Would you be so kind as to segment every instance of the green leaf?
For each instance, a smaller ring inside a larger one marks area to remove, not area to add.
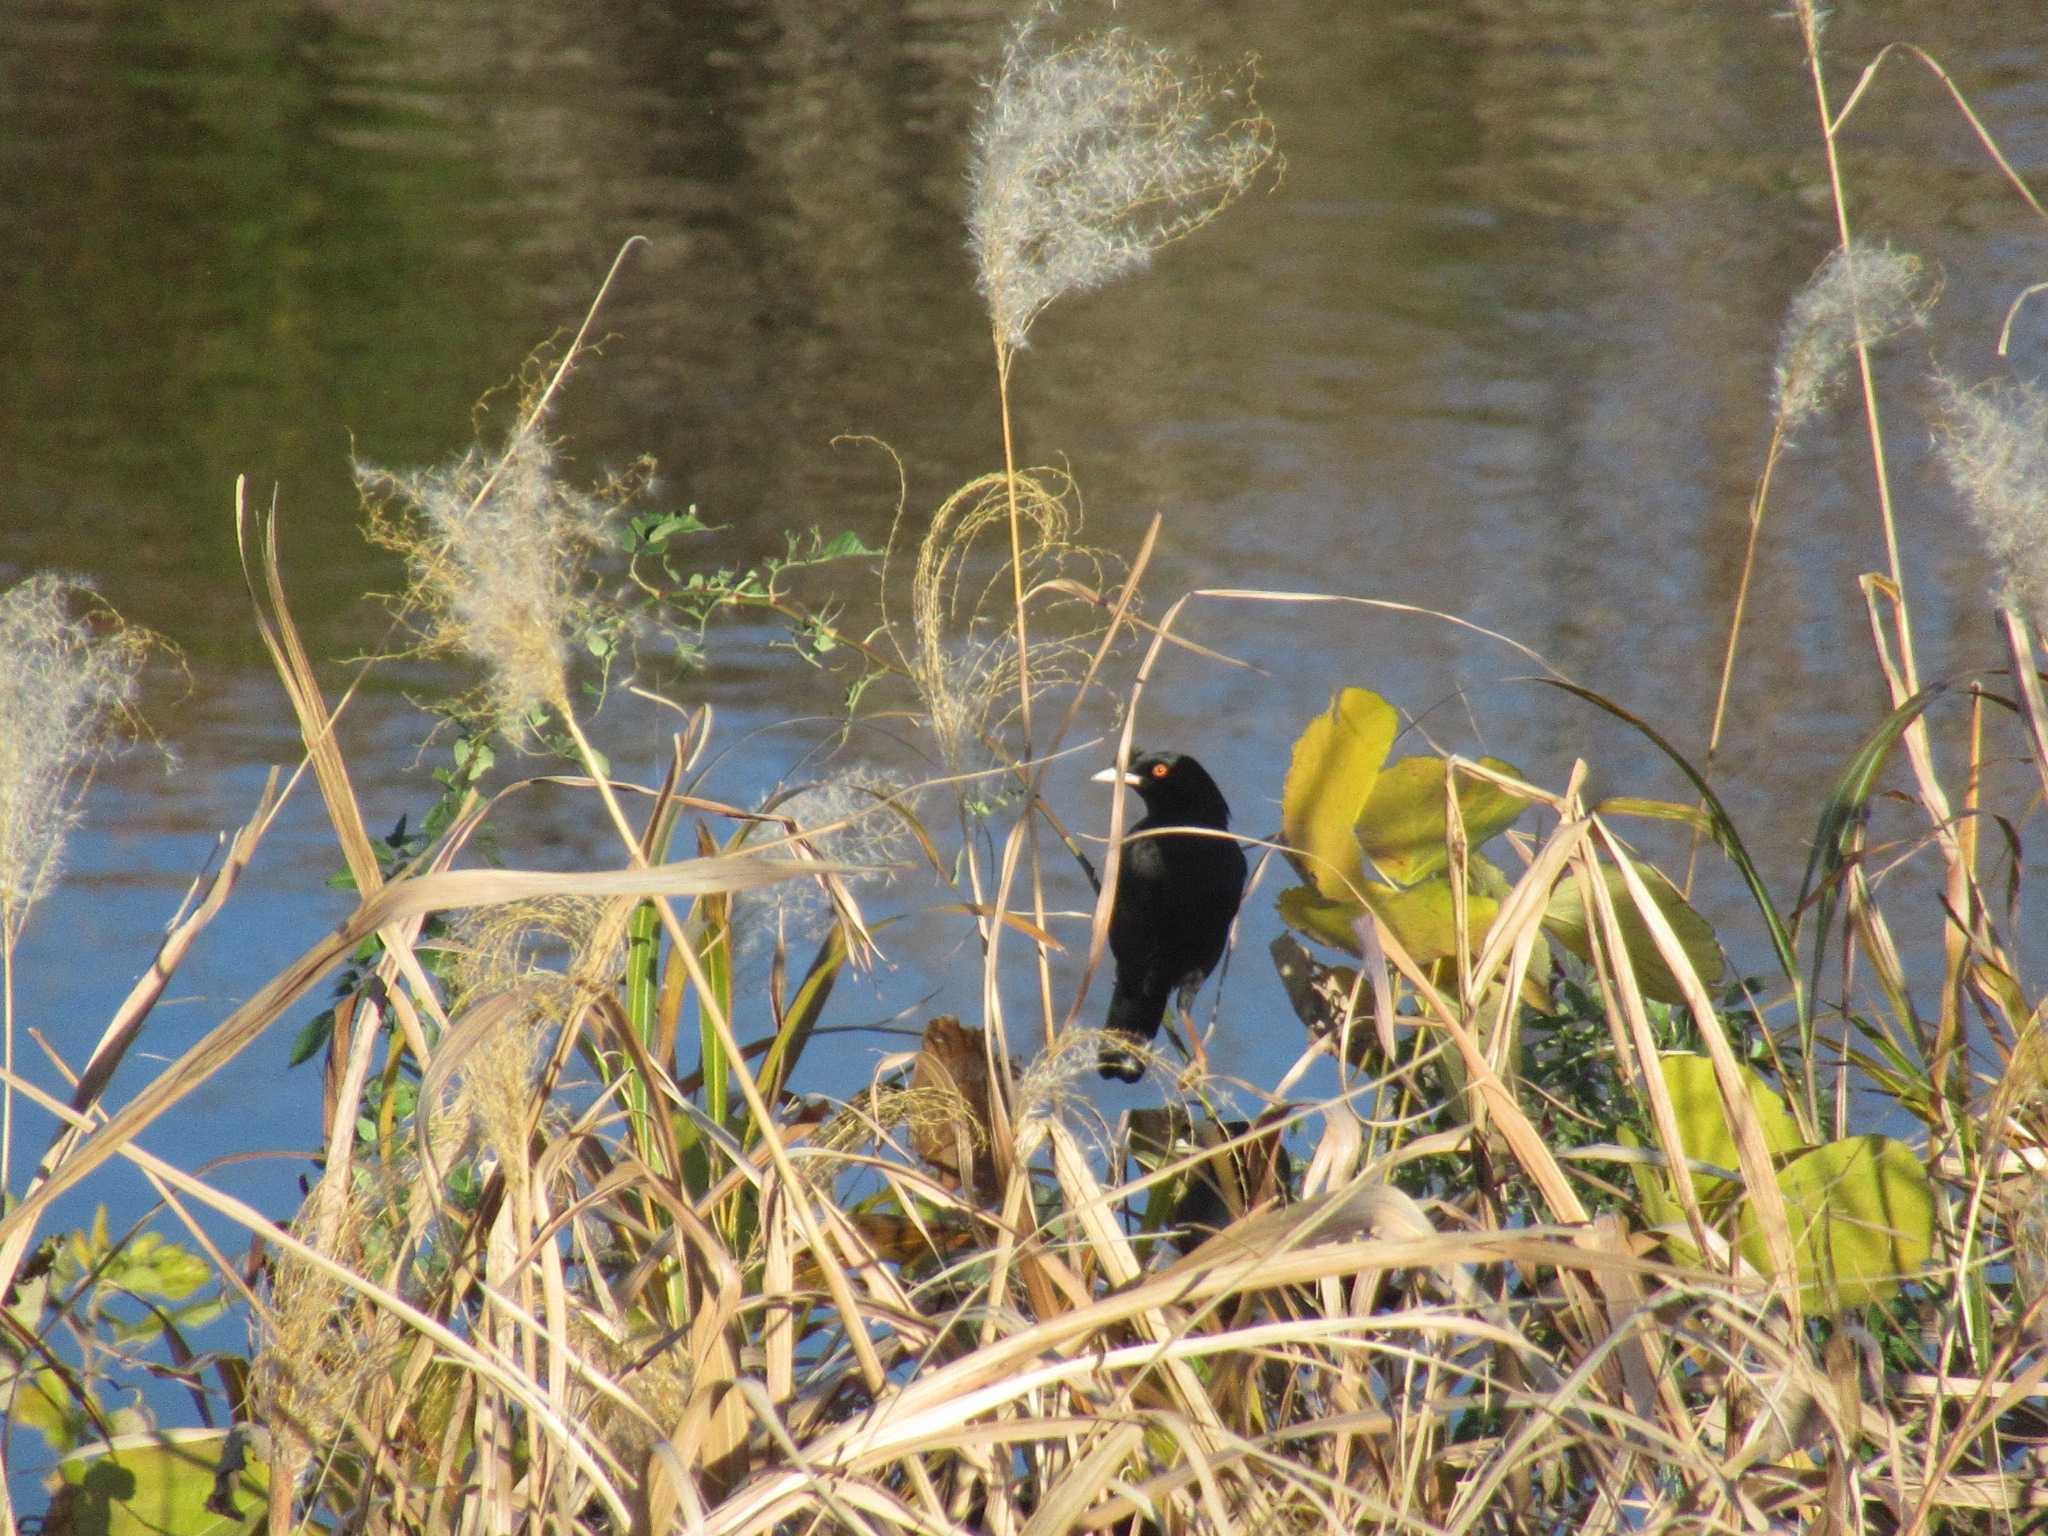
[[[1641,990],[1655,1001],[1680,1005],[1687,1000],[1675,974],[1666,964],[1618,869],[1602,864],[1599,868],[1615,907],[1626,950]],[[1719,983],[1725,966],[1711,926],[1688,905],[1671,881],[1653,866],[1631,860],[1702,983],[1710,989]],[[1555,886],[1544,919],[1544,927],[1577,957],[1592,964],[1594,953],[1584,899],[1578,880],[1568,876]]]
[[[101,1272],[102,1279],[141,1297],[180,1301],[193,1294],[211,1278],[212,1268],[204,1259],[153,1232],[141,1232],[112,1258]]]
[[[1399,727],[1396,712],[1380,696],[1362,688],[1346,688],[1336,695],[1329,710],[1310,722],[1295,744],[1283,792],[1283,832],[1297,870],[1326,898],[1348,901],[1364,879],[1362,854],[1354,829],[1374,787]]]
[[[1562,679],[1540,677],[1541,682],[1570,693],[1628,723],[1662,752],[1693,784],[1710,819],[1715,840],[1740,873],[1763,917],[1780,965],[1793,993],[1795,1008],[1803,1029],[1808,1016],[1808,999],[1789,929],[1772,903],[1762,877],[1743,844],[1731,818],[1704,776],[1666,739],[1645,721],[1598,693]]]
[[[300,1066],[324,1049],[331,1037],[336,1019],[335,1009],[328,1009],[315,1017],[302,1028],[295,1040],[288,1062],[289,1067]]]
[[[1936,1194],[1919,1159],[1902,1143],[1880,1135],[1867,1135],[1824,1144],[1796,1158],[1779,1172],[1779,1183],[1787,1209],[1804,1309],[1813,1314],[1887,1301],[1926,1265],[1932,1251]],[[1740,1221],[1740,1246],[1746,1258],[1768,1273],[1769,1247],[1746,1201]]]
[[[1408,886],[1446,868],[1449,861],[1445,807],[1445,760],[1440,757],[1410,757],[1383,768],[1356,821],[1355,832],[1364,853],[1388,880]],[[1476,848],[1507,828],[1518,818],[1527,803],[1490,783],[1461,773],[1457,780],[1457,798],[1469,848]],[[1504,774],[1520,778],[1518,770],[1500,759],[1484,758],[1481,764]]]
[[[1449,878],[1440,876],[1402,890],[1370,881],[1363,888],[1367,905],[1416,961],[1422,964],[1457,954],[1458,946],[1453,889]],[[1472,892],[1466,898],[1468,946],[1476,952],[1499,909],[1497,900]]]
[[[46,1368],[35,1372],[17,1388],[13,1404],[13,1414],[17,1421],[36,1429],[53,1448],[60,1451],[68,1450],[92,1431],[92,1418],[85,1405],[78,1402],[56,1370]]]
[[[127,1435],[82,1449],[58,1463],[59,1486],[49,1517],[48,1528],[107,1536],[224,1536],[263,1529],[267,1522],[268,1468],[241,1452],[239,1436],[228,1430],[186,1429]]]
[[[779,1031],[758,1074],[763,1094],[771,1105],[777,1102],[811,1037],[848,954],[843,924],[835,922],[815,955],[783,1019]],[[871,931],[891,925],[896,918],[885,918],[871,925]],[[760,1128],[749,1126],[750,1136]]]
[[[657,547],[676,534],[712,531],[711,527],[700,519],[694,504],[685,510],[645,514],[632,518],[630,525],[631,547]]]
[[[1423,965],[1456,953],[1457,947],[1453,894],[1449,879],[1441,876],[1404,889],[1369,880],[1360,882],[1364,903],[1331,900],[1304,886],[1281,891],[1277,904],[1282,920],[1299,933],[1357,957],[1364,952],[1355,924],[1368,908],[1383,922],[1398,944]],[[1467,921],[1470,946],[1476,951],[1500,907],[1497,900],[1474,892],[1467,899]]]
[[[1366,910],[1362,903],[1331,900],[1320,895],[1310,886],[1299,886],[1282,890],[1277,901],[1278,913],[1288,926],[1308,938],[1355,956],[1362,956],[1363,949],[1354,925]]]
[[[857,534],[849,530],[841,533],[819,548],[815,558],[822,561],[853,557],[879,557],[885,552],[868,547]]]
[[[473,779],[488,771],[495,763],[495,752],[488,739],[482,736],[465,735],[457,738],[450,750],[456,773],[465,779]]]
[[[1711,1059],[1696,1053],[1670,1053],[1659,1057],[1658,1068],[1672,1100],[1686,1158],[1732,1171],[1739,1169],[1739,1156]],[[1756,1113],[1767,1150],[1775,1160],[1800,1150],[1805,1145],[1795,1121],[1781,1096],[1756,1072],[1745,1066],[1737,1067],[1744,1089]],[[1696,1188],[1703,1199],[1709,1199],[1730,1182],[1695,1172]]]

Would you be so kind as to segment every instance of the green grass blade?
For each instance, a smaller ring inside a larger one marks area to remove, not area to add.
[[[1906,700],[1865,737],[1837,780],[1822,813],[1794,912],[1802,912],[1810,899],[1815,902],[1816,928],[1813,956],[1815,984],[1833,915],[1836,878],[1846,865],[1853,832],[1860,823],[1889,754],[1908,728],[1951,685],[1936,682]]]
[[[1777,959],[1792,992],[1803,1039],[1809,1002],[1790,930],[1774,906],[1760,874],[1745,847],[1731,818],[1707,781],[1675,747],[1643,719],[1608,698],[1578,684],[1555,678],[1538,678],[1541,682],[1575,695],[1634,728],[1673,763],[1693,785],[1707,811],[1710,834],[1744,880],[1765,923]]]

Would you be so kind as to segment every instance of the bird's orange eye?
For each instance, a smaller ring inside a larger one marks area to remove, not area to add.
[[[1155,763],[1150,770],[1152,776],[1156,779],[1164,778],[1169,773],[1169,766],[1164,763]]]

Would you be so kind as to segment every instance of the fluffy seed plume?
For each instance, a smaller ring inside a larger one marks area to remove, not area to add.
[[[1941,459],[1967,513],[2002,574],[1999,602],[2028,614],[2038,627],[2048,627],[2048,394],[2026,382],[1968,390],[1945,376],[1936,376],[1941,405],[1936,444]]]
[[[1832,253],[1793,299],[1784,324],[1774,371],[1773,407],[1780,431],[1790,432],[1827,404],[1856,345],[1859,327],[1865,346],[1874,346],[1909,327],[1923,324],[1934,297],[1923,280],[1923,263],[1913,255],[1865,241],[1854,241]]]
[[[1037,314],[1062,294],[1095,288],[1147,264],[1155,250],[1205,224],[1246,189],[1274,155],[1273,125],[1250,108],[1250,65],[1228,78],[1185,72],[1174,57],[1113,30],[1050,51],[1042,44],[1036,16],[1018,27],[982,105],[970,171],[969,241],[1000,346],[1020,349]],[[1243,113],[1219,127],[1210,118],[1215,107]]]
[[[572,645],[609,625],[612,609],[592,588],[588,562],[610,539],[617,514],[642,481],[612,479],[590,492],[571,488],[560,477],[556,449],[530,416],[495,456],[474,447],[448,465],[429,470],[392,471],[358,461],[354,474],[368,514],[370,541],[406,556],[412,584],[399,605],[420,638],[419,653],[467,652],[489,670],[476,713],[489,717],[516,743],[531,743],[536,711],[566,704]]]
[[[0,594],[0,938],[10,953],[34,904],[46,893],[59,871],[66,837],[79,818],[81,800],[93,768],[114,745],[132,700],[151,637],[118,623],[84,584],[41,573]]]
[[[805,789],[768,807],[774,816],[792,821],[811,851],[825,862],[872,866],[870,874],[835,876],[849,890],[887,885],[894,877],[894,867],[916,858],[917,836],[904,817],[912,812],[913,797],[899,786],[854,772]],[[740,895],[735,925],[747,943],[771,941],[778,935],[813,937],[825,931],[836,911],[833,900],[820,879],[790,879]],[[783,837],[785,829],[770,823],[755,834],[760,841]],[[789,857],[788,849],[778,849],[771,857]]]

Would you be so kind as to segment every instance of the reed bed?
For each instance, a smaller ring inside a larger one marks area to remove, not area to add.
[[[2005,1531],[2035,1528],[2047,1508],[2048,1050],[2017,927],[2034,800],[1986,804],[1987,765],[2003,754],[2048,775],[2048,713],[2039,679],[2043,403],[2029,388],[1949,381],[1942,442],[1957,487],[2007,572],[1997,611],[2013,664],[1997,677],[1920,677],[1869,357],[1934,302],[1919,264],[1850,230],[1835,136],[1881,85],[1882,54],[1841,102],[1824,72],[1820,15],[1796,8],[1839,219],[1839,242],[1793,310],[1761,431],[1755,530],[1792,430],[1836,396],[1861,397],[1889,567],[1866,578],[1872,660],[1892,704],[1813,812],[1818,830],[1802,891],[1772,894],[1716,794],[1715,763],[1747,599],[1736,602],[1712,721],[1647,723],[1552,671],[1560,707],[1604,711],[1642,729],[1698,790],[1689,804],[1585,797],[1586,765],[1546,786],[1491,758],[1390,756],[1398,712],[1354,678],[1319,720],[1267,723],[1295,744],[1280,836],[1242,839],[1296,876],[1270,978],[1241,956],[1229,1000],[1269,987],[1301,1026],[1299,1060],[1242,1104],[1195,1059],[1151,1058],[1163,1105],[1102,1127],[1086,1094],[1121,810],[1100,872],[1040,793],[1048,763],[1121,718],[1120,755],[1155,661],[1209,605],[1249,605],[1281,625],[1366,597],[1211,588],[1144,612],[1156,524],[1128,559],[1079,544],[1079,493],[1065,472],[1019,468],[1007,386],[1034,320],[1065,293],[1125,276],[1272,174],[1275,146],[1242,74],[1207,77],[1121,33],[1067,40],[1043,17],[1011,36],[977,141],[970,224],[1002,387],[1001,466],[921,517],[904,506],[888,551],[814,538],[742,577],[688,571],[688,516],[642,511],[644,476],[573,490],[548,434],[553,402],[592,321],[534,379],[508,436],[426,473],[358,467],[375,537],[408,559],[407,645],[480,661],[442,801],[410,844],[374,840],[350,781],[344,716],[295,630],[275,550],[276,518],[236,502],[253,611],[306,744],[293,784],[271,786],[59,1102],[14,1070],[13,941],[49,878],[86,774],[131,702],[139,644],[51,583],[6,665],[68,667],[85,692],[1,798],[9,1094],[60,1121],[0,1216],[13,1457],[37,1435],[64,1458],[41,1530],[748,1533]],[[704,792],[709,715],[685,711],[657,783],[620,783],[588,731],[580,656],[612,656],[655,621],[697,633],[733,606],[783,614],[801,647],[852,659],[863,699],[912,715],[941,771],[925,783],[860,773],[750,806]],[[117,1108],[104,1095],[198,933],[232,918],[237,881],[299,779],[320,795],[357,898],[352,914]],[[141,1149],[138,1138],[338,975],[347,989],[304,1042],[325,1063],[318,1179],[286,1225]],[[877,936],[908,909],[957,923],[984,967],[980,1017],[936,1017],[864,1087],[831,1101],[789,1088],[834,998],[861,992]],[[620,841],[606,867],[559,875],[486,865],[476,850],[520,780],[487,787],[518,751],[561,790],[592,800]],[[1751,892],[1769,979],[1727,977],[1720,940],[1627,834],[1644,821],[1679,826]],[[52,1232],[51,1205],[121,1158],[157,1185],[174,1232]],[[161,1351],[220,1417],[176,1430],[113,1413],[95,1388],[114,1359]],[[796,597],[791,572],[882,554],[882,628],[856,635]],[[1878,786],[1942,899],[1900,899],[1871,836]],[[1097,884],[1093,918],[1047,909],[1047,861],[1075,858]],[[248,1320],[250,1349],[193,1357],[182,1336],[230,1309]],[[116,1339],[98,1307],[111,1292],[149,1303],[149,1323]],[[200,1211],[247,1231],[260,1263],[221,1253]],[[1931,937],[1941,974],[1908,974],[1898,956]],[[747,996],[739,956],[768,950],[767,980]],[[1340,1090],[1295,1096],[1323,1060]]]

